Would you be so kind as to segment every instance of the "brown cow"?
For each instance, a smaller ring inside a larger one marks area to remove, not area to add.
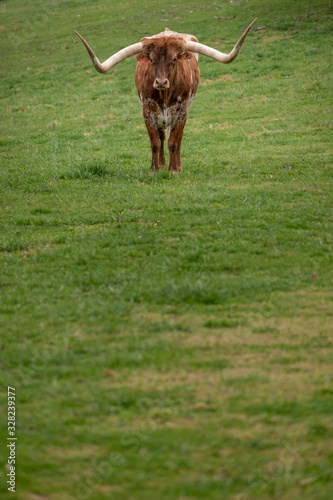
[[[245,31],[233,49],[229,54],[225,54],[205,45],[200,44],[193,35],[175,33],[168,29],[155,36],[143,38],[140,42],[122,49],[101,64],[91,48],[79,33],[75,32],[85,45],[95,67],[97,71],[104,73],[126,58],[134,55],[137,62],[135,80],[137,89],[143,108],[143,115],[151,143],[152,155],[151,171],[156,171],[166,166],[164,147],[165,131],[167,131],[170,157],[168,170],[175,174],[181,170],[181,144],[188,111],[195,96],[199,82],[198,53],[224,63],[229,63],[234,60],[238,53],[248,32],[256,20],[255,19]]]

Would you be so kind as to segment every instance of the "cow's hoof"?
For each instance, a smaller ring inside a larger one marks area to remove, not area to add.
[[[161,168],[154,165],[152,165],[150,169],[149,175],[155,175],[159,170]]]

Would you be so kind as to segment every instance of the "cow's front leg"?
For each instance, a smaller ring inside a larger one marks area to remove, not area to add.
[[[148,124],[147,125],[147,129],[150,140],[151,145],[152,157],[151,170],[154,171],[158,171],[161,166],[164,166],[160,164],[161,152],[161,141],[159,131]],[[164,157],[164,161],[165,163],[165,159]]]
[[[166,161],[164,153],[164,145],[165,131],[159,127],[155,118],[155,113],[147,107],[143,107],[143,115],[146,126],[150,140],[152,153],[151,171],[158,171],[162,167],[166,167]]]
[[[171,129],[170,135],[168,141],[168,147],[170,155],[169,166],[169,171],[172,173],[176,173],[180,172],[182,168],[181,165],[181,144],[183,136],[183,133],[185,125],[185,121],[178,124]]]
[[[166,165],[166,160],[164,152],[164,146],[165,134],[165,130],[163,129],[159,129],[160,144],[159,159],[159,166],[161,167],[165,167]]]

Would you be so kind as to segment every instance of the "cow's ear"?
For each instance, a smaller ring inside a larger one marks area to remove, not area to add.
[[[144,43],[142,52],[140,52],[137,56],[140,60],[142,59],[146,60],[150,60],[150,55],[153,53],[154,49],[154,45],[153,43],[149,43],[149,44]]]
[[[188,59],[190,58],[192,53],[190,52],[183,52],[179,54],[178,55],[178,59],[179,59],[183,60]]]
[[[134,61],[140,62],[142,60],[143,56],[142,52],[137,54],[136,54],[134,58],[136,60]]]

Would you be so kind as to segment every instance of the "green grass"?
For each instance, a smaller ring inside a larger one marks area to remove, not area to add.
[[[190,2],[73,2],[7,0],[0,2],[1,21],[0,110],[1,213],[0,256],[1,401],[0,498],[24,500],[152,500],[327,500],[333,494],[332,351],[332,71],[330,51],[332,40],[332,5],[325,1],[256,0],[212,3]],[[134,83],[135,61],[128,59],[104,76],[96,73],[74,29],[83,34],[102,61],[121,48],[165,28],[195,34],[201,42],[228,52],[254,17],[264,29],[250,33],[236,61],[228,66],[200,57],[201,82],[186,125],[182,150],[183,172],[175,178],[164,171],[150,177],[150,145]],[[7,491],[7,385],[17,389],[17,494]]]

